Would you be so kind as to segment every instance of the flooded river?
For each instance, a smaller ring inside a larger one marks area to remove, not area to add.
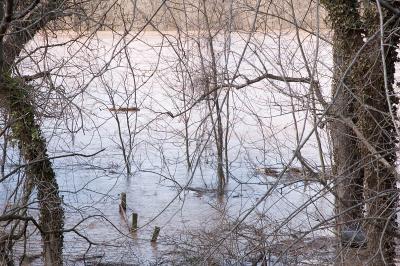
[[[223,120],[228,126],[229,181],[224,196],[217,196],[216,150],[206,103],[200,102],[183,115],[173,118],[167,113],[178,114],[191,105],[183,101],[181,73],[178,68],[177,56],[168,40],[173,41],[173,37],[161,37],[154,33],[147,33],[130,42],[124,52],[118,52],[122,46],[118,37],[103,32],[96,40],[86,44],[75,44],[63,49],[57,47],[49,49],[47,67],[56,66],[62,58],[64,67],[55,71],[54,85],[73,103],[65,107],[58,118],[46,117],[42,118],[42,127],[48,141],[50,157],[76,153],[76,156],[60,158],[53,160],[64,203],[65,215],[65,254],[68,265],[82,265],[96,262],[144,265],[167,263],[173,257],[179,246],[192,236],[210,234],[230,236],[229,229],[238,221],[263,229],[266,243],[277,244],[284,240],[284,235],[298,237],[309,230],[307,237],[331,236],[332,197],[329,192],[329,180],[325,188],[321,183],[304,181],[301,174],[296,178],[285,177],[280,182],[276,176],[260,173],[259,169],[270,168],[279,172],[289,164],[291,169],[300,166],[298,160],[290,161],[297,146],[307,139],[301,154],[317,172],[321,170],[321,158],[314,133],[308,141],[307,136],[313,129],[313,116],[301,107],[306,104],[308,87],[303,84],[293,84],[289,89],[284,82],[261,82],[240,90],[224,91],[218,96],[222,103],[229,93],[229,107],[224,106]],[[259,47],[271,48],[263,56],[270,73],[280,73],[278,62],[292,65],[286,74],[299,75],[305,74],[304,63],[296,51],[289,55],[290,46],[297,45],[291,36],[283,36],[280,45],[288,54],[278,59],[275,38],[258,40]],[[232,57],[224,61],[222,51],[219,57],[221,68],[235,69],[238,55],[243,50],[246,38],[238,33],[232,37]],[[240,73],[255,77],[261,67],[251,49],[247,49],[246,59],[239,68]],[[31,227],[33,235],[27,245],[28,255],[37,255],[41,252],[40,240]],[[329,149],[326,133],[321,129],[322,155],[325,165],[330,166]],[[127,194],[127,221],[119,214],[120,193]],[[6,199],[15,184],[16,178],[2,184],[2,200]],[[10,149],[10,157],[6,165],[9,171],[19,162],[15,147]],[[188,65],[195,81],[198,62],[194,51]],[[139,111],[117,113],[111,110],[114,106],[135,106]],[[129,230],[132,212],[138,214],[138,230],[132,234]],[[161,228],[157,243],[150,242],[155,225]],[[185,97],[192,97],[188,102],[195,101],[200,93],[195,88]],[[191,168],[186,163],[186,138],[188,138]],[[318,56],[326,59],[330,47],[324,47]],[[132,173],[128,175],[123,153],[123,148]],[[26,72],[35,65],[27,59]],[[61,42],[67,36],[60,36],[50,41]],[[289,97],[284,90],[291,90],[297,98]],[[32,48],[44,40],[38,37]],[[32,262],[40,266],[40,258]],[[185,131],[185,118],[189,122]],[[308,45],[314,45],[311,37]],[[85,49],[93,45],[96,49]],[[96,73],[103,73],[100,78]]]

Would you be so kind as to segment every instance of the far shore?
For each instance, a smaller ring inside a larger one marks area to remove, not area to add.
[[[99,38],[107,38],[114,37],[120,38],[126,36],[132,37],[136,35],[141,36],[151,37],[162,36],[173,36],[175,37],[189,35],[193,37],[201,35],[205,37],[208,33],[205,31],[181,31],[179,34],[177,30],[162,30],[158,31],[152,30],[144,30],[139,33],[140,29],[127,32],[121,31],[109,31],[111,30],[103,31],[104,30],[81,32],[69,30],[62,30],[50,32],[42,32],[38,34],[39,37],[54,38],[63,38],[67,37],[72,38],[76,38],[80,36],[84,37],[88,37],[94,35]],[[296,34],[296,28],[283,28],[279,30],[256,31],[251,34],[256,36],[260,36],[271,35],[271,37],[284,36],[292,35],[292,36]],[[312,35],[316,36],[319,35],[321,39],[327,42],[331,42],[331,30],[323,28],[319,30],[319,32],[316,31],[312,32],[311,30],[299,29],[300,37],[306,37]],[[232,34],[240,36],[246,35],[247,36],[250,32],[243,30],[233,31]],[[221,31],[221,35],[223,34]]]

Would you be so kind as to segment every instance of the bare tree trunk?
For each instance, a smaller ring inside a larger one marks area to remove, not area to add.
[[[2,88],[6,90],[7,96],[7,101],[11,120],[15,122],[11,126],[14,138],[18,140],[21,155],[29,165],[26,169],[27,178],[32,179],[38,191],[38,199],[40,211],[40,224],[42,231],[42,236],[44,247],[44,255],[45,265],[62,265],[63,233],[64,213],[55,174],[47,154],[46,142],[42,135],[39,125],[35,122],[34,113],[34,108],[30,102],[26,84],[8,75],[3,73],[3,81]]]
[[[184,134],[185,146],[185,150],[186,162],[188,170],[191,170],[192,168],[190,157],[190,146],[189,137],[190,139],[189,130],[189,116],[185,111],[184,116],[184,124],[185,130]],[[184,87],[183,89],[183,94],[184,108],[186,108],[187,104],[186,97],[186,93]]]
[[[122,135],[122,131],[121,122],[118,116],[118,113],[116,112],[115,111],[113,115],[117,124],[118,135],[121,147],[121,149],[125,165],[126,169],[127,178],[129,178],[131,177],[131,173],[130,158],[129,154],[126,149],[126,145],[124,142],[124,138]],[[110,96],[110,98],[112,102],[113,108],[116,108],[113,98],[112,97],[114,96]],[[128,148],[131,150],[132,145]]]
[[[396,111],[394,105],[398,102],[393,93],[394,67],[397,56],[396,50],[398,39],[390,30],[390,26],[382,31],[390,44],[386,50],[377,34],[373,40],[368,42],[365,49],[349,72],[348,76],[343,79],[344,83],[342,87],[338,83],[344,70],[349,66],[351,59],[363,43],[361,39],[361,29],[367,37],[371,37],[380,28],[379,13],[375,4],[366,4],[363,13],[363,17],[361,21],[357,1],[323,1],[329,12],[335,33],[333,48],[335,73],[334,84],[334,93],[338,97],[335,102],[334,115],[350,119],[357,125],[368,144],[363,141],[357,141],[352,130],[338,120],[331,124],[331,132],[334,149],[335,171],[339,177],[337,211],[339,215],[339,227],[343,224],[363,218],[362,209],[362,201],[363,189],[366,206],[365,228],[367,232],[369,261],[370,265],[394,265],[395,247],[394,234],[397,227],[396,220],[396,211],[397,201],[395,168],[396,154],[395,115]],[[355,94],[361,103],[356,107],[354,99]],[[352,207],[352,210],[342,215],[345,210]],[[384,16],[382,20],[387,22],[388,16]],[[371,152],[371,147],[377,152]]]
[[[323,2],[329,13],[334,32],[333,39],[333,59],[334,71],[332,93],[335,98],[333,110],[333,119],[330,125],[330,131],[333,147],[334,164],[333,171],[337,178],[336,187],[337,198],[336,201],[336,213],[338,214],[337,227],[339,235],[346,228],[356,229],[363,216],[363,172],[360,166],[361,155],[358,146],[358,141],[353,130],[342,121],[340,117],[350,119],[356,124],[357,118],[355,115],[357,111],[357,103],[355,98],[356,86],[355,82],[358,78],[358,73],[355,65],[352,67],[345,77],[343,77],[346,70],[350,65],[355,54],[359,49],[363,43],[360,27],[361,23],[358,11],[358,5],[357,0],[348,1],[344,0],[340,1],[323,1]]]
[[[224,145],[225,149],[224,150],[225,170],[225,174],[226,174],[225,178],[225,182],[228,183],[229,181],[230,174],[229,167],[228,147],[229,141],[229,134],[230,126],[229,128],[230,118],[230,109],[229,111],[230,105],[230,100],[229,96],[230,92],[229,89],[226,94],[226,121],[224,141]]]
[[[380,34],[376,36],[368,45],[360,60],[365,74],[360,81],[361,85],[359,93],[363,108],[359,125],[364,136],[378,153],[374,154],[362,144],[361,146],[365,172],[366,225],[368,241],[368,250],[371,257],[370,261],[371,265],[394,265],[395,249],[395,240],[394,236],[397,228],[396,216],[396,210],[398,199],[395,170],[397,138],[396,136],[395,121],[397,121],[395,104],[399,102],[393,91],[395,64],[397,60],[397,47],[399,39],[392,31],[394,23],[388,25],[384,32],[385,45],[381,45]],[[365,10],[365,27],[367,36],[372,36],[380,27],[380,17],[376,5],[371,5]],[[390,16],[383,12],[383,20],[385,23]],[[388,163],[383,165],[382,159]]]
[[[343,72],[348,65],[349,60],[354,51],[353,49],[359,46],[357,43],[361,37],[358,34],[351,36],[353,33],[343,35],[335,33],[334,48],[334,62],[335,68],[334,72],[333,93],[336,97],[333,115],[336,117],[332,121],[330,130],[333,146],[334,165],[333,169],[337,180],[336,184],[338,199],[336,199],[336,210],[339,215],[338,223],[340,228],[349,227],[353,227],[354,223],[358,223],[359,219],[363,217],[361,201],[363,201],[363,172],[360,166],[360,152],[358,148],[358,141],[352,129],[348,127],[345,123],[335,116],[340,116],[351,119],[355,122],[357,118],[354,115],[356,107],[354,96],[354,85],[352,77],[345,78],[344,84],[340,84]]]
[[[213,128],[215,137],[217,152],[217,165],[218,187],[218,194],[222,195],[224,192],[226,180],[225,181],[224,166],[224,161],[223,157],[224,151],[224,144],[222,116],[221,114],[222,110],[219,101],[219,94],[217,90],[214,90],[212,98],[214,104],[216,115],[216,122],[213,121]],[[204,17],[208,35],[207,39],[209,47],[211,59],[211,76],[212,84],[211,88],[214,89],[218,84],[217,60],[216,55],[214,50],[214,46],[213,37],[211,31],[211,27],[207,10],[207,5],[205,0],[203,0],[203,5]],[[207,87],[210,89],[210,83]],[[211,113],[213,108],[210,108]],[[211,116],[212,118],[212,112]]]
[[[216,91],[214,94],[214,100],[216,108],[217,118],[216,123],[218,124],[214,126],[218,127],[217,128],[216,140],[217,146],[216,144],[217,150],[217,173],[219,182],[218,183],[218,192],[221,196],[224,192],[226,182],[224,172],[224,161],[223,157],[224,149],[223,130],[221,113],[221,109],[219,103],[218,97],[218,93]]]
[[[214,135],[217,153],[217,170],[218,186],[217,190],[219,195],[223,195],[225,187],[225,182],[226,184],[223,166],[223,155],[224,147],[223,136],[223,132],[221,116],[219,112],[221,111],[219,105],[217,97],[214,92],[213,99],[207,99],[208,108],[210,113],[211,122],[212,128],[212,132]],[[217,118],[215,119],[213,115],[213,107],[210,105],[212,100],[216,106]]]
[[[14,264],[11,257],[10,256],[11,250],[10,246],[10,242],[8,238],[11,237],[7,234],[2,232],[0,232],[0,265],[9,266],[15,265]]]

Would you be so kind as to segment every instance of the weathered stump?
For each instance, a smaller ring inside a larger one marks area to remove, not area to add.
[[[124,193],[121,193],[121,197],[120,208],[120,212],[122,209],[125,213],[126,211],[127,206],[126,201],[126,193],[122,192]]]
[[[160,231],[160,227],[156,226],[155,226],[152,237],[151,242],[153,242],[153,243],[157,241]]]
[[[132,222],[131,231],[133,231],[137,229],[138,227],[138,214],[136,213],[132,213]]]

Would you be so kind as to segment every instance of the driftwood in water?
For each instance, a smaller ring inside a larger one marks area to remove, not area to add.
[[[260,168],[256,168],[256,172],[262,174],[264,174],[268,176],[277,177],[279,175],[279,171],[273,168],[267,167],[258,167]]]
[[[193,191],[199,193],[213,193],[217,192],[217,189],[213,188],[206,188],[196,187],[192,187],[186,186],[184,189],[189,191]]]
[[[332,175],[330,169],[327,170],[325,174],[321,172],[317,172],[306,169],[304,171],[300,168],[294,167],[289,167],[283,175],[280,181],[284,183],[288,182],[297,181],[312,181],[317,182],[322,180],[326,181],[326,180],[331,178]],[[279,177],[280,173],[283,170],[279,170],[275,168],[264,167],[260,167],[255,169],[256,173],[276,178]]]
[[[262,174],[273,177],[278,177],[281,171],[281,170],[277,168],[263,167],[258,167],[260,168],[256,168],[256,172],[260,174]],[[301,176],[303,173],[302,169],[295,167],[292,167],[288,168],[285,174],[295,176]]]
[[[140,109],[136,107],[112,107],[107,109],[110,111],[117,112],[136,112],[140,111]]]
[[[104,256],[104,254],[101,254],[97,255],[88,255],[90,256],[86,255],[80,256],[72,260],[74,262],[89,261],[98,259],[102,259]],[[98,265],[100,264],[95,264]]]

